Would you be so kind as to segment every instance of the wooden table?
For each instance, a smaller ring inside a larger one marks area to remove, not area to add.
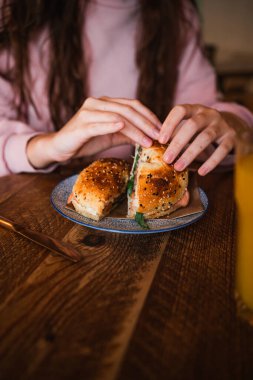
[[[235,305],[233,297],[235,257],[235,210],[233,198],[233,175],[227,172],[210,175],[200,181],[209,198],[210,206],[205,218],[186,228],[168,233],[149,235],[126,235],[102,232],[76,225],[60,216],[50,205],[50,194],[55,185],[70,173],[56,173],[48,175],[13,175],[0,179],[0,213],[32,228],[71,243],[81,251],[85,259],[78,264],[50,255],[48,251],[19,236],[0,228],[0,380],[89,379],[216,379],[253,379],[253,328],[236,318]]]

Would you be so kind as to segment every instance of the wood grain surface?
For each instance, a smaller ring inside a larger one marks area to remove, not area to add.
[[[235,238],[235,209],[233,197],[233,175],[225,172],[212,174],[201,180],[201,186],[207,193],[210,203],[208,212],[200,221],[184,229],[168,233],[149,235],[125,235],[93,230],[74,224],[61,216],[50,206],[50,195],[53,188],[65,175],[57,173],[44,175],[14,175],[0,179],[0,214],[74,245],[83,254],[83,259],[78,265],[52,255],[46,250],[19,236],[0,228],[0,380],[111,379],[253,379],[253,329],[237,318],[234,300]]]

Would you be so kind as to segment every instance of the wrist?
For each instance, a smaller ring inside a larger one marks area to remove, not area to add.
[[[26,152],[28,160],[32,166],[36,169],[43,169],[57,161],[54,155],[53,144],[52,144],[55,133],[50,133],[46,134],[40,134],[33,137],[27,142]]]
[[[237,115],[233,113],[225,111],[222,111],[220,112],[224,119],[231,128],[236,132],[241,131],[239,130],[244,130],[249,128],[248,124],[240,117]]]

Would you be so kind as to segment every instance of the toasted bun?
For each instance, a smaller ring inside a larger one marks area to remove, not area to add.
[[[163,159],[163,155],[166,149],[166,146],[156,143],[151,148],[141,148],[140,156],[135,174],[135,180],[134,189],[128,200],[128,216],[132,218],[134,217],[136,212],[143,213],[144,217],[149,218],[156,218],[167,215],[176,209],[175,205],[181,200],[182,200],[187,190],[188,180],[188,171],[186,170],[179,172],[174,169],[173,165],[166,164]],[[183,202],[179,204],[179,208],[188,205],[189,193],[187,196],[187,203]],[[184,202],[186,199],[185,195]]]
[[[117,204],[125,192],[130,170],[128,163],[123,160],[106,158],[95,161],[80,173],[74,185],[70,199],[76,211],[84,216],[92,219],[98,221],[108,214],[114,205]]]

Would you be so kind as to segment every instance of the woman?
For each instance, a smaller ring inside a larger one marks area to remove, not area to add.
[[[205,175],[225,159],[236,143],[233,127],[240,127],[245,124],[253,124],[253,117],[249,111],[238,105],[217,102],[214,72],[202,54],[198,41],[198,22],[194,6],[190,0],[71,0],[23,0],[2,0],[0,43],[0,148],[2,152],[0,159],[0,175],[19,172],[52,171],[57,164],[66,162],[75,157],[83,157],[90,161],[99,155],[129,157],[134,143],[149,147],[156,138],[162,143],[170,143],[163,159],[168,163],[175,162],[175,169],[182,170],[196,158],[201,158],[203,162],[198,171],[200,175]]]

